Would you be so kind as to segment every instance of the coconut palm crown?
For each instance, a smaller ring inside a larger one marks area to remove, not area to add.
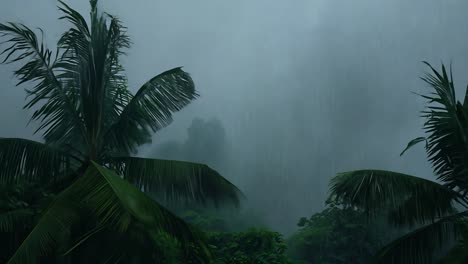
[[[83,16],[60,0],[59,9],[63,15],[60,19],[68,22],[72,27],[60,36],[55,51],[48,49],[35,32],[23,24],[13,23],[0,24],[1,52],[3,63],[23,63],[14,73],[20,84],[27,84],[27,99],[24,107],[33,111],[31,119],[39,125],[36,132],[43,136],[43,142],[17,138],[0,138],[0,182],[1,186],[30,183],[35,183],[52,190],[57,194],[40,213],[40,218],[11,258],[9,263],[35,263],[40,257],[59,253],[64,254],[84,243],[103,230],[124,234],[136,228],[150,238],[161,232],[169,234],[184,245],[201,243],[196,231],[149,196],[154,194],[168,201],[182,202],[186,201],[205,202],[212,201],[216,203],[231,202],[237,205],[242,194],[236,187],[207,165],[187,162],[136,157],[138,147],[151,141],[151,135],[171,123],[173,113],[182,109],[198,96],[190,75],[179,67],[164,72],[150,79],[133,95],[128,88],[126,76],[119,59],[130,46],[130,40],[118,17],[98,11],[97,0],[91,0],[90,20],[86,20]],[[0,231],[11,231],[22,218],[31,216],[20,210],[4,212],[0,216]],[[85,220],[92,223],[79,242],[65,242],[81,223],[81,231]],[[116,248],[119,259],[127,253]],[[66,243],[71,247],[59,250]]]
[[[412,231],[391,243],[380,251],[374,260],[378,263],[432,263],[435,258],[435,252],[453,244],[454,239],[459,238],[466,226],[466,220],[468,213],[468,88],[463,102],[457,102],[451,70],[447,72],[446,67],[442,64],[441,71],[434,69],[428,62],[424,63],[432,70],[421,79],[431,87],[432,91],[429,95],[420,95],[428,101],[427,109],[422,112],[422,117],[426,119],[423,127],[427,137],[419,137],[409,142],[407,147],[401,154],[419,143],[425,143],[428,159],[431,163],[437,181],[396,172],[380,170],[363,170],[340,173],[331,181],[331,198],[340,200],[349,205],[365,210],[371,217],[386,212],[391,223],[399,227],[409,227]]]

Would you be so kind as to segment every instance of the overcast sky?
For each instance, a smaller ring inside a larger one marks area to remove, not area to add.
[[[285,232],[291,231],[300,216],[309,216],[323,206],[329,180],[335,173],[348,170],[371,168],[395,170],[432,178],[422,147],[399,158],[399,153],[410,139],[422,135],[419,111],[423,109],[423,101],[410,92],[428,92],[427,88],[419,78],[426,69],[420,61],[427,60],[439,67],[439,62],[453,63],[455,83],[460,94],[468,82],[468,27],[466,17],[468,0],[341,0],[306,0],[284,1],[275,0],[201,1],[163,0],[99,0],[106,12],[119,16],[127,27],[134,44],[124,61],[132,91],[154,75],[170,68],[180,66],[191,73],[201,95],[197,101],[175,115],[175,122],[155,136],[155,143],[171,140],[184,140],[186,129],[195,117],[220,119],[231,144],[232,167],[223,174],[246,191],[252,205],[265,215],[270,226]],[[52,46],[67,25],[57,21],[59,14],[54,0],[17,0],[1,2],[0,20],[20,22],[45,29],[47,42]],[[14,87],[12,67],[3,65],[0,69],[1,96],[0,103],[0,137],[32,137],[32,127],[26,127],[30,112],[22,110],[25,94],[21,88]],[[88,13],[88,0],[69,1],[71,6]],[[249,171],[255,164],[262,167],[265,173],[261,176]],[[142,148],[141,155],[151,151],[154,145]]]

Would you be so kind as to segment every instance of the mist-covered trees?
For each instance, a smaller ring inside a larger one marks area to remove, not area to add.
[[[368,221],[366,214],[363,210],[356,208],[344,206],[332,200],[327,200],[326,207],[323,211],[318,212],[307,218],[305,217],[301,218],[298,223],[299,229],[288,240],[288,252],[296,259],[311,263],[343,264],[354,263],[369,263],[376,252],[389,241],[397,235],[398,231],[389,228],[383,217],[381,217]]]
[[[224,168],[228,165],[229,159],[229,146],[224,128],[220,120],[214,118],[212,119],[206,120],[199,118],[194,118],[187,130],[187,137],[184,142],[171,141],[163,143],[157,146],[151,153],[152,156],[170,159],[188,160],[197,162],[206,163],[217,169]]]
[[[434,261],[435,254],[461,236],[468,214],[468,91],[467,89],[463,102],[457,101],[452,75],[443,64],[440,72],[427,63],[432,72],[422,78],[433,90],[427,95],[420,95],[428,101],[427,109],[422,112],[425,119],[424,128],[426,136],[417,138],[409,143],[407,149],[419,143],[425,143],[428,159],[432,164],[438,182],[396,172],[377,170],[364,170],[341,173],[332,180],[331,197],[345,204],[363,209],[371,217],[377,215],[383,211],[389,211],[389,219],[395,226],[412,228],[412,231],[384,247],[377,255],[377,262],[382,263],[430,263]]]
[[[38,196],[48,199],[14,200],[0,206],[0,231],[12,234],[17,241],[20,236],[21,243],[8,263],[37,263],[41,258],[49,264],[71,257],[78,264],[91,258],[98,263],[103,262],[146,263],[160,261],[162,254],[160,238],[166,234],[178,244],[183,254],[187,254],[195,246],[200,249],[196,254],[199,259],[209,259],[208,249],[196,230],[147,195],[156,193],[168,200],[176,202],[239,202],[239,190],[207,165],[187,162],[146,158],[133,156],[140,145],[150,142],[152,133],[158,131],[172,122],[172,113],[180,110],[197,97],[193,81],[188,73],[179,68],[174,68],[151,78],[133,95],[129,90],[120,57],[131,44],[125,29],[117,17],[98,11],[97,0],[90,0],[91,9],[89,21],[61,0],[59,8],[63,15],[60,19],[71,26],[59,39],[56,51],[49,50],[34,31],[24,25],[16,23],[0,24],[3,63],[24,63],[14,72],[20,84],[28,83],[26,108],[33,109],[32,119],[40,124],[36,132],[41,133],[44,143],[19,138],[0,138],[0,187],[13,189],[36,184]],[[14,227],[31,219],[34,227],[24,234]],[[30,214],[38,217],[37,222]]]

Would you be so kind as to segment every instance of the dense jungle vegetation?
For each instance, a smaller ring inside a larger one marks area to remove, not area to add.
[[[24,107],[33,111],[31,119],[39,124],[36,132],[42,136],[42,142],[18,138],[0,138],[0,263],[252,263],[433,263],[466,263],[468,259],[466,218],[468,213],[468,89],[462,102],[457,101],[451,72],[442,65],[439,71],[426,62],[430,72],[421,79],[432,89],[421,96],[428,101],[427,109],[423,110],[425,136],[411,140],[402,154],[419,143],[424,143],[436,177],[434,181],[398,172],[375,170],[363,170],[340,173],[331,181],[330,194],[323,211],[298,219],[297,231],[288,237],[262,226],[253,226],[254,215],[237,211],[245,197],[240,190],[211,167],[205,164],[199,154],[187,153],[182,149],[196,149],[187,145],[204,143],[190,138],[184,145],[166,144],[161,151],[175,158],[168,160],[136,156],[138,147],[151,142],[151,136],[171,123],[173,115],[198,97],[194,82],[189,74],[179,67],[161,73],[148,80],[134,95],[130,92],[120,59],[131,44],[125,28],[117,17],[100,11],[95,0],[91,0],[89,20],[60,0],[58,6],[63,15],[59,20],[71,27],[60,36],[56,51],[49,50],[33,30],[20,23],[0,23],[3,63],[21,64],[14,73],[19,85],[26,85],[27,99]],[[189,134],[198,132],[204,121],[195,119]],[[181,156],[198,158],[201,163],[175,160]],[[215,132],[220,128],[214,121],[209,124]],[[215,156],[223,156],[221,149]]]

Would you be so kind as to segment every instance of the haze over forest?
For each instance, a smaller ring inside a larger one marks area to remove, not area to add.
[[[148,1],[101,0],[100,4],[107,12],[119,16],[127,27],[133,45],[124,61],[132,92],[155,74],[176,66],[183,66],[192,76],[201,97],[175,115],[173,124],[154,136],[152,144],[140,149],[141,154],[206,162],[239,187],[248,196],[242,208],[254,210],[262,223],[285,233],[293,231],[298,218],[320,210],[324,206],[329,180],[338,172],[366,168],[383,169],[430,177],[432,172],[421,146],[400,158],[399,154],[410,139],[422,135],[422,120],[419,116],[425,102],[411,92],[428,92],[426,85],[418,78],[426,69],[421,61],[426,60],[436,65],[441,61],[452,63],[456,87],[461,89],[468,80],[468,28],[466,20],[467,0],[438,1],[434,0],[354,1],[306,0],[286,1],[251,0],[231,1]],[[0,136],[40,139],[39,135],[33,135],[34,125],[26,126],[31,112],[22,109],[25,93],[23,89],[14,87],[13,66],[5,66],[0,72],[2,94],[0,106]],[[1,21],[15,21],[47,29],[45,37],[52,47],[66,25],[55,20],[59,15],[55,0],[43,1],[18,0],[3,2],[0,12]],[[88,12],[88,1],[69,1],[81,12]]]

